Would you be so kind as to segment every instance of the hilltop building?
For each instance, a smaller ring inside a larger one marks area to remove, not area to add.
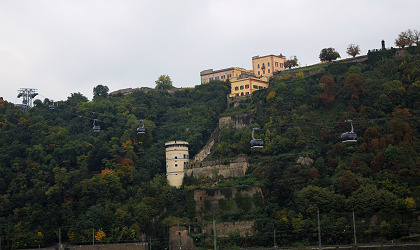
[[[188,142],[184,141],[170,141],[165,143],[166,153],[166,169],[168,184],[177,188],[180,188],[182,184],[186,167],[187,167],[189,159],[188,146]]]
[[[285,64],[286,58],[282,54],[278,55],[256,56],[252,57],[252,70],[247,70],[242,68],[234,67],[218,70],[208,69],[200,72],[201,84],[205,84],[212,80],[216,80],[225,81],[229,79],[231,83],[231,97],[251,95],[253,91],[268,87],[268,79],[276,72],[285,70]]]

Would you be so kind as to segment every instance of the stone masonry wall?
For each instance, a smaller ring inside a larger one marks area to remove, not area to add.
[[[231,177],[237,177],[245,175],[246,172],[249,166],[246,157],[239,157],[231,162],[227,164],[220,164],[220,162],[215,161],[211,162],[201,163],[201,164],[197,162],[191,169],[187,169],[185,172],[188,177],[192,175],[197,178],[204,177],[216,177],[217,175],[221,175],[226,178]]]
[[[249,236],[253,236],[254,232],[252,228],[255,222],[253,221],[239,221],[235,222],[224,222],[216,223],[215,225],[216,233],[217,237],[228,237],[233,234],[239,233],[241,237]],[[213,235],[213,225],[211,222],[210,224],[206,224],[203,228],[203,233],[210,234],[208,235]]]

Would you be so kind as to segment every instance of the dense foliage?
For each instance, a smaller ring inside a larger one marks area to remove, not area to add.
[[[156,248],[167,247],[168,226],[178,222],[191,226],[195,243],[203,247],[211,248],[212,238],[198,230],[203,226],[196,220],[199,216],[203,222],[253,220],[255,234],[244,238],[235,233],[228,239],[220,239],[220,244],[228,249],[237,246],[270,246],[274,245],[273,232],[277,233],[276,244],[285,246],[316,245],[318,238],[317,214],[319,210],[323,244],[351,244],[353,240],[352,214],[354,210],[358,243],[405,238],[420,233],[419,209],[420,199],[420,59],[418,47],[413,46],[405,49],[405,55],[396,50],[369,52],[367,61],[359,63],[332,63],[323,65],[319,73],[309,76],[301,75],[297,80],[272,78],[269,88],[255,91],[252,96],[226,106],[226,99],[229,89],[227,83],[217,82],[169,93],[165,90],[139,90],[127,95],[97,94],[92,102],[79,93],[74,93],[65,101],[56,103],[53,110],[49,99],[35,101],[35,106],[27,113],[0,99],[0,234],[3,246],[18,247],[57,243],[60,228],[63,241],[86,243],[92,239],[92,227],[95,231],[95,239],[102,242],[126,242],[143,240],[144,236],[154,238]],[[166,180],[164,143],[171,140],[185,140],[189,142],[191,156],[195,155],[205,144],[216,127],[220,115],[252,114],[253,118],[252,127],[259,127],[254,137],[264,139],[264,149],[250,149],[251,128],[223,129],[218,133],[218,141],[208,159],[228,162],[239,155],[247,155],[250,165],[247,174],[239,178],[226,179],[222,176],[202,178],[185,177],[183,188],[177,190],[168,186]],[[217,201],[218,213],[214,213],[211,202],[205,200],[203,211],[196,211],[192,190],[203,189],[210,194],[220,191],[226,197]],[[341,143],[340,134],[351,129],[346,119],[352,119],[358,138],[358,143]],[[135,129],[141,125],[140,119],[144,121],[146,134],[137,135]],[[262,191],[251,194],[239,192],[256,186]],[[95,120],[102,130],[98,133],[92,133],[92,125]],[[301,157],[306,158],[306,163],[296,161]]]
[[[362,63],[332,63],[320,73],[291,82],[274,78],[270,80],[270,88],[254,92],[252,97],[242,101],[236,108],[229,107],[227,113],[234,114],[236,109],[248,114],[256,111],[252,127],[260,127],[256,136],[265,140],[265,148],[258,151],[249,148],[250,129],[223,129],[220,133],[221,142],[216,147],[213,158],[229,158],[241,154],[250,155],[253,167],[247,174],[263,181],[265,204],[263,210],[255,211],[253,217],[257,222],[258,233],[253,240],[253,244],[268,245],[273,244],[273,231],[278,233],[278,244],[289,246],[294,244],[317,245],[317,213],[319,209],[323,244],[351,244],[353,240],[352,212],[354,211],[359,243],[403,238],[420,233],[419,208],[420,198],[420,61],[418,47],[406,51],[405,56],[394,57],[395,49],[390,57],[382,51],[369,53],[369,60]],[[350,123],[343,122],[351,118],[358,137],[358,143],[341,143],[341,133],[350,131]],[[308,157],[309,164],[297,163],[298,157]]]
[[[165,154],[164,143],[171,140],[184,140],[190,143],[190,152],[192,156],[203,146],[217,125],[219,114],[226,109],[226,95],[230,92],[225,83],[213,82],[193,89],[185,89],[169,93],[165,91],[151,90],[147,91],[138,90],[128,95],[109,96],[104,94],[97,94],[92,102],[79,93],[74,93],[65,101],[57,103],[53,109],[49,100],[36,100],[34,108],[25,113],[10,103],[0,100],[0,234],[3,246],[16,247],[50,244],[58,241],[58,232],[61,227],[62,241],[85,242],[92,240],[92,226],[99,235],[98,238],[105,242],[142,241],[142,234],[157,237],[161,234],[167,234],[167,228],[160,227],[165,209],[180,217],[185,213],[179,206],[185,198],[182,191],[178,192],[167,185],[165,173]],[[142,125],[138,119],[144,120],[146,134],[136,134],[136,128]],[[101,130],[98,134],[92,132],[93,119]]]

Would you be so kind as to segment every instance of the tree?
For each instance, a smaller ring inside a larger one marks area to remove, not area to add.
[[[168,75],[162,75],[160,76],[159,76],[158,80],[155,81],[156,85],[155,89],[165,90],[166,89],[171,89],[175,87],[172,85],[172,81]]]
[[[364,81],[365,81],[362,75],[354,73],[350,73],[346,79],[344,83],[343,88],[345,92],[346,93],[351,95],[351,99],[359,99],[359,96],[364,93],[368,91],[368,90],[364,85]]]
[[[418,31],[413,32],[413,31],[409,29],[406,31],[404,31],[399,34],[398,37],[395,41],[395,45],[401,48],[403,48],[406,46],[411,46],[413,42],[418,42]],[[417,41],[415,41],[416,39],[416,33],[417,35]]]
[[[333,48],[325,48],[321,50],[319,57],[321,61],[327,61],[331,62],[332,60],[336,60],[337,58],[341,58],[340,54]]]
[[[355,56],[360,54],[360,49],[359,45],[351,44],[348,47],[346,53],[347,51],[347,54],[353,57],[355,57]]]
[[[285,68],[289,68],[290,69],[294,67],[296,67],[300,64],[298,64],[298,60],[296,56],[292,56],[294,57],[290,57],[290,59],[286,60],[285,63]]]
[[[97,85],[93,90],[93,94],[94,98],[97,97],[107,97],[108,95],[109,88],[107,86],[101,85]]]
[[[324,91],[318,95],[316,96],[322,100],[322,102],[323,106],[328,107],[329,107],[334,103],[335,99],[335,93],[337,89],[337,85],[332,77],[328,75],[323,75],[325,76],[322,76],[319,82],[319,87]]]
[[[420,31],[416,30],[413,30],[413,41],[417,44],[415,45],[419,46],[420,35]]]

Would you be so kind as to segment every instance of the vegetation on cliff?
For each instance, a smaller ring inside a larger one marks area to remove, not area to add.
[[[143,91],[139,90],[127,95],[97,94],[92,102],[79,93],[74,93],[51,109],[49,99],[35,101],[35,106],[27,113],[0,99],[0,234],[3,246],[20,247],[57,243],[59,228],[64,242],[89,242],[94,228],[96,238],[105,243],[140,241],[144,235],[153,239],[161,247],[167,246],[168,234],[167,226],[178,220],[197,229],[201,226],[195,219],[226,221],[255,220],[253,236],[243,237],[233,234],[229,244],[248,246],[273,246],[273,231],[277,232],[277,245],[296,245],[317,244],[317,211],[319,211],[324,244],[353,243],[352,214],[354,210],[358,241],[365,242],[376,240],[400,239],[420,232],[419,210],[420,202],[420,59],[418,47],[408,47],[404,56],[395,56],[396,50],[370,52],[368,60],[361,63],[331,63],[317,74],[295,80],[271,78],[269,88],[254,92],[252,98],[243,99],[238,107],[226,106],[226,99],[229,89],[225,82],[216,82],[170,93],[164,90]],[[210,157],[221,160],[233,158],[241,154],[248,155],[251,166],[245,176],[235,179],[186,177],[183,189],[178,190],[167,185],[165,173],[165,156],[164,143],[171,140],[189,141],[191,157],[199,152],[217,126],[219,116],[224,112],[231,114],[254,112],[253,127],[260,127],[255,136],[265,140],[265,148],[257,150],[250,149],[251,129],[222,129],[219,134],[219,140]],[[220,213],[212,214],[210,208],[195,212],[195,202],[191,190],[199,186],[211,192],[227,192],[232,186],[242,191],[255,184],[263,190],[252,195],[240,192],[217,203]],[[352,119],[358,138],[358,143],[342,144],[340,134],[351,129],[346,119]],[[206,235],[197,234],[197,242],[201,247],[210,244]],[[299,156],[312,158],[313,164],[296,163]],[[145,123],[146,134],[136,134],[136,128],[141,126],[140,118]],[[92,125],[95,119],[101,130],[98,134],[92,132]]]

